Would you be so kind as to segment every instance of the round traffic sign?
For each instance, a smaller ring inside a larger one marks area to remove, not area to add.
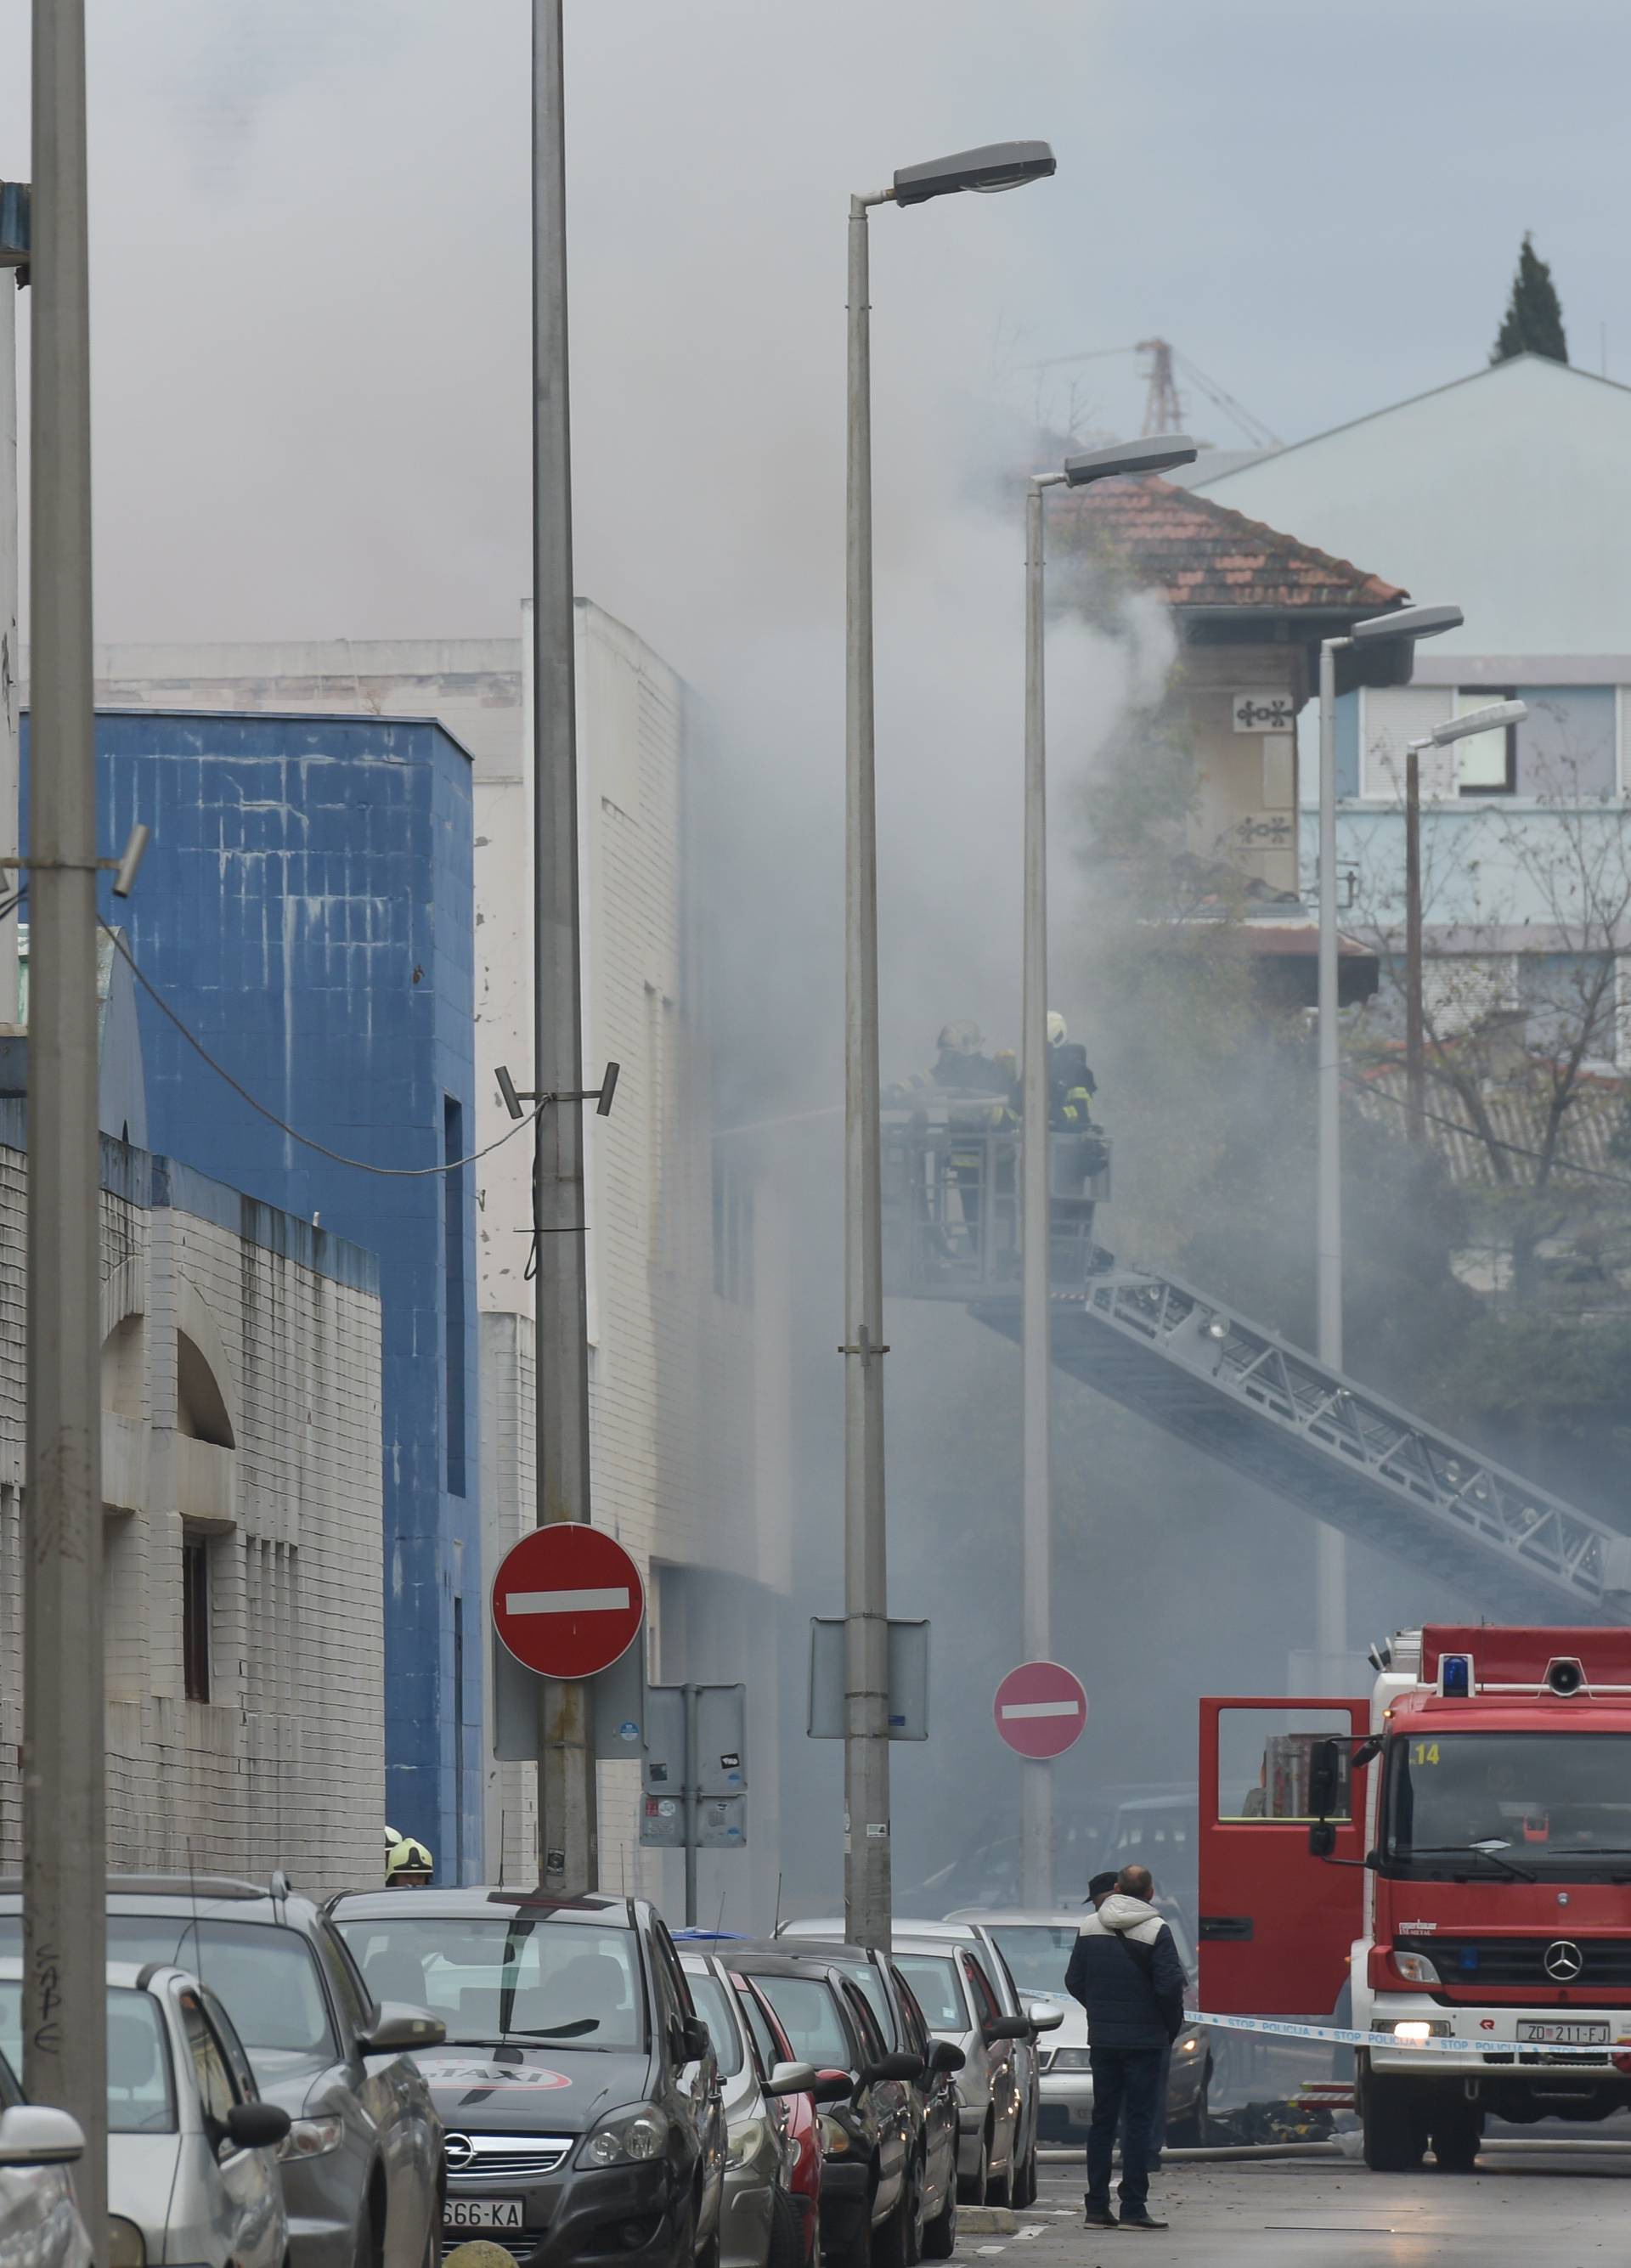
[[[1048,1660],[1025,1662],[1007,1674],[998,1687],[993,1702],[993,1716],[999,1735],[1015,1753],[1036,1761],[1054,1757],[1071,1747],[1085,1728],[1089,1704],[1084,1688],[1071,1669]]]
[[[510,1550],[496,1572],[491,1601],[495,1631],[516,1660],[538,1674],[562,1680],[594,1676],[622,1658],[639,1631],[644,1612],[644,1587],[635,1561],[614,1537],[585,1523],[559,1521],[534,1529]]]

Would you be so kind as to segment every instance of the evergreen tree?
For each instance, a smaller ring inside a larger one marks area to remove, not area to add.
[[[1489,362],[1494,364],[1527,351],[1567,364],[1568,358],[1560,303],[1548,264],[1534,252],[1531,232],[1524,232],[1509,299]]]

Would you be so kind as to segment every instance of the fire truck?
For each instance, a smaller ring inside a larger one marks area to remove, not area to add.
[[[1211,1697],[1201,1704],[1199,1936],[1202,2007],[1221,2014],[1295,2018],[1363,2033],[1353,2062],[1367,2165],[1394,2173],[1419,2167],[1428,2150],[1445,2170],[1472,2168],[1487,2118],[1597,2120],[1631,2102],[1631,1629],[1424,1627],[1371,1650],[1377,1679],[1369,1700]]]

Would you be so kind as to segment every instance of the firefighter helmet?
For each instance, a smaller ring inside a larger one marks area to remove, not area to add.
[[[400,1838],[387,1852],[386,1881],[387,1888],[401,1882],[428,1882],[434,1870],[432,1854],[425,1845],[410,1837]]]
[[[1048,1011],[1046,1020],[1046,1035],[1049,1047],[1055,1047],[1063,1043],[1068,1035],[1065,1019],[1059,1011]]]

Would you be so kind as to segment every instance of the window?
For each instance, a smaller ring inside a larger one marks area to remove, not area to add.
[[[1336,1821],[1350,1818],[1348,1759],[1354,1737],[1347,1709],[1293,1711],[1230,1708],[1221,1711],[1218,1720],[1218,1805],[1220,1820],[1230,1823],[1307,1823],[1315,1817],[1310,1798],[1310,1775],[1315,1750],[1323,1741],[1335,1740],[1338,1745],[1339,1789],[1326,1816]]]
[[[898,1955],[896,1962],[916,1996],[931,2029],[938,2032],[965,2032],[970,2026],[952,1955]]]
[[[207,1703],[210,1697],[210,1598],[209,1545],[203,1538],[184,1535],[182,1580],[182,1638],[184,1692],[186,1699]]]
[[[740,1978],[736,1983],[735,1996],[739,2010],[749,2033],[766,2077],[784,2059],[765,2016],[764,2008],[751,1987]]]
[[[745,2058],[742,2036],[731,2010],[731,1996],[713,1972],[693,1969],[687,1971],[690,1987],[696,2009],[707,2027],[720,2078],[733,2078],[743,2069]]]
[[[1477,734],[1454,744],[1458,785],[1460,794],[1511,793],[1516,788],[1517,729],[1513,724]],[[1453,714],[1459,717],[1497,702],[1517,698],[1515,688],[1458,688],[1455,695]]]
[[[167,2038],[161,2012],[151,1993],[128,1987],[109,1987],[107,1993],[107,2090],[109,2130],[115,2133],[175,2132],[177,2126]],[[0,1981],[0,2051],[15,2070],[21,2066],[21,1984],[19,1980]]]
[[[559,2039],[578,2050],[641,2051],[646,2045],[645,2007],[632,1932],[498,1912],[437,1918],[411,1913],[370,1919],[339,1919],[337,1926],[374,1997],[424,2007],[445,2021],[450,2044],[484,2044],[498,2037]],[[414,1908],[420,1902],[404,1894],[401,1904]]]
[[[446,1484],[448,1493],[461,1497],[466,1493],[467,1425],[466,1421],[466,1167],[453,1162],[464,1157],[462,1107],[454,1098],[444,1097],[444,1196]]]
[[[325,2066],[336,2054],[333,2031],[313,1951],[298,1932],[268,1924],[237,1923],[114,1912],[107,1918],[108,1957],[139,1963],[156,1962],[186,1969],[219,1994],[235,2029],[250,2052],[263,2050]]]
[[[187,2036],[192,2057],[199,2096],[206,2120],[223,2130],[237,2099],[227,2058],[198,1999],[194,1993],[185,1992],[180,2001]]]
[[[978,2021],[983,2025],[997,2021],[1002,2014],[994,1989],[979,1963],[971,1955],[962,1955],[967,1977],[975,1999]]]
[[[1620,1867],[1631,1845],[1631,1735],[1613,1734],[1472,1733],[1444,1732],[1425,1720],[1390,1742],[1384,1801],[1386,1862],[1428,1875],[1443,1875],[1451,1859],[1460,1872],[1579,1878],[1583,1867],[1601,1878]]]
[[[712,1243],[714,1289],[716,1295],[739,1305],[751,1305],[753,1286],[754,1190],[749,1171],[742,1164],[727,1163],[716,1142],[712,1170]]]
[[[1062,1992],[1066,1972],[1079,1933],[1073,1926],[1037,1925],[997,1925],[992,1933],[1022,1994]]]
[[[832,1989],[821,1977],[760,1976],[756,1980],[778,2016],[798,2059],[809,2061],[820,2068],[855,2069],[857,2058]]]

